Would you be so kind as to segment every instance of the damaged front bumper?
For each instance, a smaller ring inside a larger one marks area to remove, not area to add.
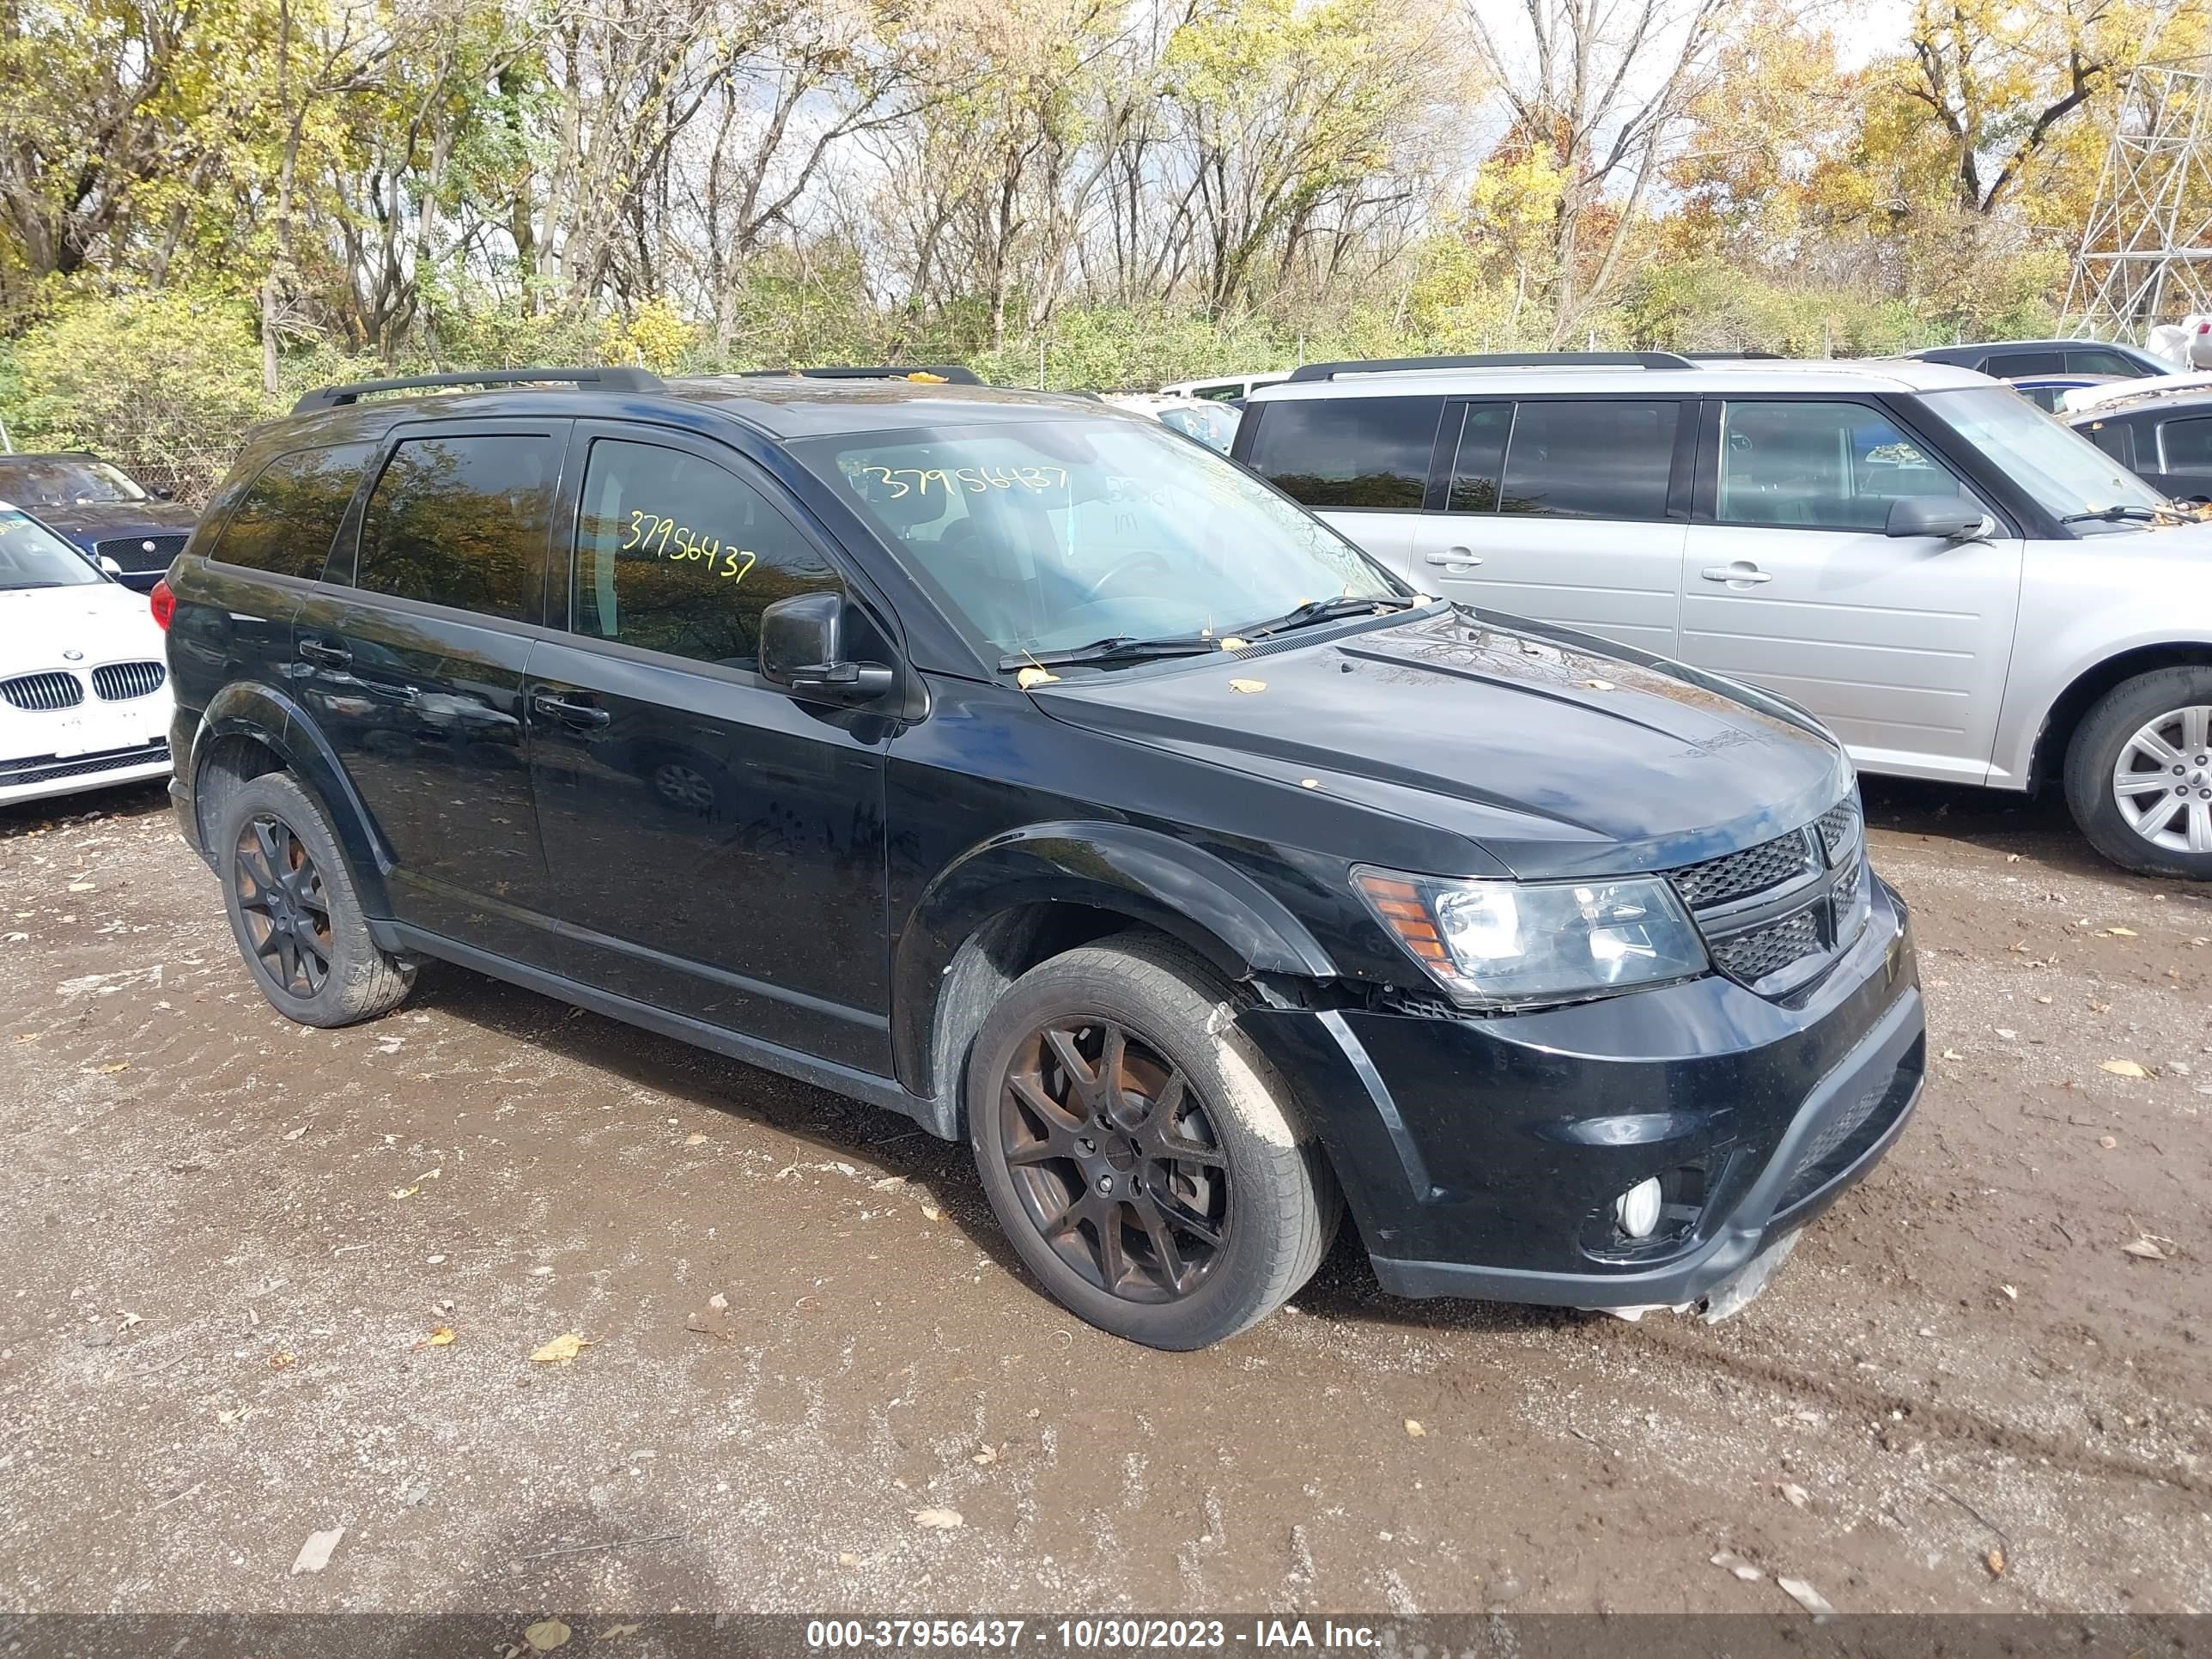
[[[1385,1290],[1407,1297],[1460,1297],[1625,1311],[1694,1306],[1733,1312],[1764,1285],[1805,1225],[1875,1165],[1902,1131],[1919,1096],[1926,1065],[1924,1014],[1903,902],[1877,881],[1866,931],[1821,981],[1785,1001],[1764,999],[1720,976],[1572,1007],[1492,1019],[1368,1012],[1255,1011],[1246,1018],[1309,1102]],[[1649,1177],[1659,1177],[1668,1195],[1661,1224],[1646,1238],[1626,1237],[1615,1218],[1614,1199]]]

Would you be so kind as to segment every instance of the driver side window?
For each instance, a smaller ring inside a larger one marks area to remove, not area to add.
[[[1881,532],[1893,503],[1905,496],[1972,496],[1935,457],[1871,405],[1838,402],[1731,400],[1723,405],[1716,518],[1721,523],[1796,528]]]

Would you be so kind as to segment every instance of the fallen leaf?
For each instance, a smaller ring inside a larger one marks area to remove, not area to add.
[[[1584,688],[1601,692],[1612,690],[1617,689],[1614,683],[1600,678],[1591,678],[1582,683]]]
[[[942,1508],[931,1508],[915,1512],[911,1517],[917,1525],[926,1528],[939,1529],[950,1529],[962,1528],[964,1524],[963,1517],[958,1511]]]
[[[1267,681],[1247,678],[1233,678],[1227,683],[1232,691],[1243,694],[1257,694],[1267,690]]]
[[[1317,789],[1320,786],[1320,780],[1311,777],[1300,779],[1300,787],[1310,789]]]
[[[708,1303],[709,1308],[717,1311],[726,1310],[729,1305],[726,1295],[718,1291],[710,1297]]]
[[[1984,1562],[1992,1577],[2002,1577],[2006,1569],[2007,1559],[2004,1551],[2000,1547],[1992,1547],[1984,1553]]]
[[[2126,1059],[2113,1059],[2101,1063],[2100,1069],[2115,1075],[2133,1079],[2144,1079],[2149,1075],[2138,1062]]]
[[[82,892],[96,890],[96,884],[89,881],[82,881],[70,884],[67,890],[70,892]]]
[[[592,1345],[592,1340],[570,1333],[559,1335],[545,1343],[529,1356],[532,1362],[540,1364],[567,1364],[577,1358],[583,1348]]]
[[[2008,1284],[2000,1285],[2001,1291],[2008,1300],[2016,1301],[2019,1294],[2016,1287]]]
[[[2138,936],[2134,930],[2121,926],[2114,926],[2108,930],[2112,936],[2131,938]]]
[[[1425,1437],[1427,1431],[1420,1422],[1407,1417],[1403,1425],[1405,1432],[1408,1437]]]
[[[990,1445],[986,1445],[971,1456],[971,1462],[980,1467],[988,1467],[999,1462],[999,1452]]]
[[[635,1634],[641,1630],[641,1626],[635,1623],[620,1623],[607,1627],[597,1633],[597,1640],[612,1640]]]
[[[1237,651],[1249,648],[1249,641],[1240,637],[1231,635],[1224,637],[1219,642],[1219,648],[1224,651]]]
[[[341,1526],[334,1528],[311,1533],[303,1543],[290,1569],[290,1574],[319,1573],[326,1567],[335,1549],[347,1529]]]
[[[1836,1610],[1809,1582],[1794,1578],[1777,1577],[1777,1585],[1809,1613],[1818,1617],[1833,1616]]]
[[[1804,1487],[1791,1483],[1780,1483],[1778,1491],[1794,1507],[1803,1509],[1809,1503],[1809,1494]]]
[[[1946,1048],[1941,1057],[1943,1060],[1953,1061],[1960,1060],[1965,1057],[1954,1049]]]
[[[1996,1036],[2006,1041],[2016,1041],[2020,1034],[2016,1030],[2005,1028],[1995,1028]]]
[[[687,1147],[695,1146],[707,1143],[708,1136],[700,1133],[693,1133],[686,1137],[684,1145]]]
[[[288,1142],[296,1141],[303,1136],[308,1126],[304,1124],[283,1134],[282,1139]]]
[[[420,1189],[419,1186],[410,1186],[405,1188],[392,1190],[391,1196],[395,1200],[404,1200],[416,1194]]]
[[[425,1348],[448,1346],[454,1340],[455,1334],[451,1327],[441,1325],[434,1328],[428,1336],[414,1344],[411,1351],[420,1351]]]
[[[2099,1146],[2105,1150],[2112,1150],[2117,1148],[2118,1143],[2116,1137],[2108,1134],[2100,1138]]]
[[[102,1065],[98,1069],[100,1075],[112,1075],[130,1069],[131,1062],[125,1061],[118,1061]]]
[[[859,1557],[851,1552],[841,1552],[836,1558],[838,1565],[844,1568],[851,1568],[859,1565]]]
[[[1762,1570],[1750,1564],[1732,1552],[1721,1551],[1710,1557],[1711,1564],[1728,1570],[1738,1579],[1746,1582],[1757,1582],[1765,1577]]]
[[[289,1351],[279,1351],[270,1357],[268,1364],[272,1370],[288,1370],[296,1364],[296,1356]]]
[[[2163,1261],[2171,1259],[2169,1253],[2158,1243],[2148,1237],[2142,1237],[2122,1246],[2124,1253],[2141,1259]]]
[[[550,1618],[532,1624],[523,1632],[523,1640],[531,1650],[537,1652],[550,1651],[565,1644],[570,1638],[572,1632],[568,1626],[558,1619]]]
[[[1060,678],[1039,665],[1021,668],[1017,674],[1017,684],[1021,689],[1028,690],[1038,685],[1058,683]]]
[[[871,1191],[889,1191],[896,1189],[906,1185],[906,1178],[899,1176],[890,1176],[871,1182]]]
[[[925,1219],[933,1222],[940,1221],[943,1218],[943,1212],[939,1207],[933,1204],[925,1204],[921,1206],[921,1212]]]

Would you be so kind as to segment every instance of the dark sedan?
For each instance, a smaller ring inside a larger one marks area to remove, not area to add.
[[[112,559],[125,585],[143,592],[151,590],[183,546],[197,519],[196,510],[170,500],[167,490],[149,490],[117,467],[86,451],[0,455],[0,499],[35,511],[40,520],[65,536],[89,557]]]

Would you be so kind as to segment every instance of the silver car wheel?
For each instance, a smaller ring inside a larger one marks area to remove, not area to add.
[[[715,802],[713,782],[697,770],[679,762],[665,762],[653,771],[653,782],[657,792],[672,805],[700,812],[710,809]]]
[[[2124,745],[2112,775],[2112,796],[2122,817],[2138,836],[2157,847],[2173,853],[2212,854],[2212,707],[2199,705],[2169,711],[2143,724]]]

